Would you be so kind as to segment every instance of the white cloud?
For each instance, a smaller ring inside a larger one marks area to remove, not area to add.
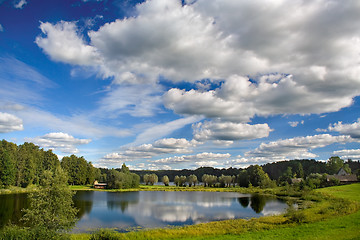
[[[328,92],[317,92],[297,83],[292,75],[274,75],[270,74],[251,81],[247,77],[243,77],[236,75],[230,77],[218,88],[207,92],[194,90],[187,91],[178,89],[171,89],[163,96],[164,105],[168,108],[179,114],[198,115],[205,116],[209,118],[219,118],[230,121],[247,122],[254,116],[266,116],[278,114],[303,114],[318,113],[336,111],[343,107],[348,106],[352,103],[352,98],[338,95],[334,96],[327,96]]]
[[[328,128],[328,131],[332,131],[339,132],[339,133],[349,135],[354,138],[360,138],[360,118],[357,120],[358,121],[351,124],[343,124],[340,120],[338,123],[330,124]]]
[[[360,160],[360,149],[346,149],[342,150],[334,151],[333,154],[336,155],[340,156],[343,159],[349,159],[356,160]]]
[[[40,28],[42,32],[46,35],[46,39],[45,37],[38,36],[35,41],[39,47],[41,47],[53,60],[66,62],[71,64],[84,65],[93,65],[100,62],[99,56],[95,48],[91,46],[86,44],[82,37],[77,33],[77,29],[74,22],[69,22],[61,21],[54,25],[50,23],[41,23]]]
[[[172,133],[172,132],[185,126],[201,120],[202,119],[201,117],[191,116],[192,117],[187,117],[178,119],[165,123],[158,124],[154,126],[149,127],[141,133],[136,137],[135,141],[127,145],[138,145],[144,143],[151,142],[162,137],[164,137]]]
[[[338,143],[342,144],[351,142],[355,142],[357,141],[349,136],[342,135],[340,136],[334,136],[327,134],[321,134],[319,135],[310,136],[302,137],[297,137],[289,139],[275,141],[267,143],[262,143],[259,147],[254,150],[245,153],[244,158],[248,158],[250,162],[251,161],[255,161],[268,162],[285,160],[313,158],[318,156],[310,151],[310,150],[323,147],[330,145],[334,143]]]
[[[27,138],[26,140],[38,145],[43,148],[52,149],[56,151],[60,151],[64,153],[72,154],[79,153],[79,150],[75,147],[79,145],[84,145],[90,143],[92,139],[78,139],[66,133],[59,132],[55,132],[53,133],[49,133],[42,136],[37,137],[33,138]]]
[[[292,127],[296,127],[300,124],[304,124],[304,120],[300,121],[302,122],[295,121],[291,121],[287,123]]]
[[[24,129],[23,126],[23,120],[11,114],[7,113],[0,112],[0,133],[5,133],[15,131],[20,131]]]
[[[215,140],[225,141],[248,140],[267,137],[272,130],[267,124],[259,124],[253,125],[240,123],[224,122],[206,122],[202,123],[198,123],[193,125],[194,131],[194,139],[201,141]]]
[[[56,87],[55,83],[40,73],[34,68],[21,61],[18,60],[12,57],[0,57],[0,79],[1,83],[0,94],[0,100],[8,102],[15,102],[27,104],[36,104],[40,102],[43,98],[40,93],[44,90],[50,88]]]
[[[153,156],[164,154],[183,153],[188,153],[192,152],[192,148],[200,143],[195,140],[189,141],[183,138],[178,139],[172,138],[161,139],[156,141],[152,144],[143,144],[139,146],[135,147],[130,147],[124,152],[126,156],[131,156],[137,158],[149,158]]]
[[[100,112],[104,115],[116,117],[117,115],[126,113],[132,116],[137,117],[146,117],[153,116],[155,112],[159,111],[159,107],[161,103],[161,98],[160,93],[162,93],[161,89],[160,89],[155,86],[151,85],[147,85],[140,88],[135,86],[116,86],[108,92],[106,96],[100,101],[100,108],[95,112]]]
[[[14,2],[14,7],[18,9],[22,9],[27,3],[27,1],[25,0],[18,0],[20,1]]]
[[[204,163],[202,162],[227,159],[232,156],[228,153],[224,154],[218,153],[204,152],[197,154],[193,155],[189,155],[175,156],[156,160],[152,161],[153,163],[162,164],[176,164],[180,163],[189,162],[197,164],[199,162]]]
[[[0,32],[3,32],[4,30],[3,26],[0,24]]]
[[[200,143],[195,140],[189,141],[183,138],[178,139],[172,138],[166,138],[155,141],[153,144],[143,144],[138,146],[125,148],[123,151],[116,153],[110,153],[103,157],[100,161],[102,164],[115,163],[120,163],[126,161],[128,162],[140,159],[146,159],[151,158],[155,156],[167,154],[180,154],[189,153],[193,151],[192,149]]]
[[[56,24],[44,23],[40,26],[45,36],[37,38],[36,42],[52,59],[72,64],[94,66],[104,78],[113,77],[117,83],[155,83],[160,75],[171,81],[194,81],[202,79],[227,79],[222,87],[215,91],[199,92],[194,90],[186,92],[176,89],[170,90],[165,99],[165,105],[179,114],[193,114],[216,118],[246,122],[256,115],[265,116],[276,114],[302,114],[332,112],[351,105],[354,97],[360,94],[359,74],[360,30],[356,23],[360,22],[359,5],[356,1],[325,0],[313,1],[279,1],[272,3],[265,1],[246,1],[216,0],[211,2],[200,0],[183,6],[179,0],[151,0],[138,5],[136,15],[105,24],[96,31],[89,32],[90,43],[85,42],[73,22],[60,22]],[[246,78],[239,76],[251,76],[251,80]]]

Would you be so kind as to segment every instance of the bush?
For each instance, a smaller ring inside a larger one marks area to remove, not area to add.
[[[42,228],[38,227],[34,228],[29,228],[10,225],[11,226],[8,226],[4,227],[0,233],[0,240],[24,240],[22,239],[31,240],[40,240],[44,239],[49,240],[69,240],[71,235],[56,232],[56,231],[45,229],[47,228]]]
[[[289,222],[297,223],[301,223],[306,221],[306,216],[303,210],[297,210],[292,206],[291,205],[288,209],[286,214],[285,215],[289,220]]]
[[[115,240],[124,239],[123,237],[114,231],[110,230],[105,230],[103,229],[96,232],[91,235],[90,240]]]

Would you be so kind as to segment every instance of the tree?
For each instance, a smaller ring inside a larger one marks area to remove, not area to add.
[[[139,186],[140,178],[137,174],[131,173],[130,172],[126,173],[120,171],[120,172],[114,169],[111,169],[108,173],[107,178],[106,176],[107,180],[108,188],[115,189],[120,189],[135,188]]]
[[[186,176],[180,176],[179,185],[181,186],[185,186],[186,180],[187,180]]]
[[[150,174],[149,178],[149,182],[152,186],[153,185],[158,182],[158,176],[157,175],[153,173],[154,174]]]
[[[248,187],[249,183],[249,177],[246,170],[241,170],[237,177],[237,181],[240,187]]]
[[[169,186],[169,179],[167,175],[166,175],[162,177],[162,182],[163,182],[165,186]]]
[[[13,185],[15,182],[15,168],[14,164],[7,151],[0,148],[0,187],[1,185],[8,186]]]
[[[54,172],[48,170],[44,171],[43,176],[39,190],[33,193],[30,193],[30,208],[24,210],[24,215],[22,219],[26,226],[34,228],[40,228],[49,231],[69,230],[70,228],[74,226],[76,219],[76,214],[78,210],[74,207],[72,198],[74,194],[67,185],[68,178],[65,172],[59,167],[57,167]]]
[[[174,182],[176,186],[179,186],[180,184],[180,177],[176,175],[174,178]]]
[[[189,185],[190,188],[193,184],[194,187],[198,181],[196,175],[193,174],[187,177],[187,181]]]
[[[327,168],[327,172],[330,174],[336,174],[344,165],[344,160],[337,156],[333,156],[332,158],[331,156],[326,164]]]
[[[346,173],[351,174],[351,167],[350,169],[349,164],[344,164],[343,168]]]
[[[271,183],[271,181],[267,174],[263,171],[262,167],[258,165],[253,165],[247,168],[247,173],[249,177],[249,182],[254,186],[266,187],[270,185]]]

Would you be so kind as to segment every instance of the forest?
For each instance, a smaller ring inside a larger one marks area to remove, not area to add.
[[[46,151],[35,144],[26,142],[20,145],[3,140],[0,143],[0,187],[5,188],[11,186],[26,187],[30,185],[39,185],[43,179],[45,170],[54,172],[56,168],[61,167],[67,175],[69,185],[89,185],[96,181],[107,183],[109,188],[119,189],[139,187],[140,182],[152,185],[160,180],[166,185],[173,181],[178,186],[194,186],[201,181],[204,186],[223,187],[238,185],[243,187],[254,186],[268,187],[290,183],[292,178],[302,178],[307,180],[307,184],[314,188],[322,186],[326,179],[325,174],[334,174],[341,168],[350,173],[353,173],[359,176],[360,168],[360,162],[349,159],[346,162],[338,157],[330,157],[327,162],[303,159],[270,163],[261,166],[253,165],[243,169],[232,168],[224,169],[220,169],[209,167],[203,167],[193,170],[188,169],[178,170],[160,170],[156,171],[144,170],[131,170],[123,163],[121,168],[113,169],[97,168],[83,157],[79,157],[74,155],[62,157],[61,162],[51,150]]]

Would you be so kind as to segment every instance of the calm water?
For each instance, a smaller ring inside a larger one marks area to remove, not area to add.
[[[79,220],[76,225],[74,232],[85,232],[95,228],[116,228],[120,231],[126,231],[133,228],[157,228],[161,227],[202,223],[211,221],[241,218],[250,218],[283,213],[288,207],[286,203],[280,200],[259,195],[250,195],[235,193],[205,192],[127,192],[119,193],[88,191],[78,191],[74,198],[75,206],[80,210],[78,216]],[[29,205],[26,194],[14,194],[10,195],[0,195],[0,226],[2,226],[10,221],[16,224],[19,224],[18,220],[21,216],[21,209]]]

